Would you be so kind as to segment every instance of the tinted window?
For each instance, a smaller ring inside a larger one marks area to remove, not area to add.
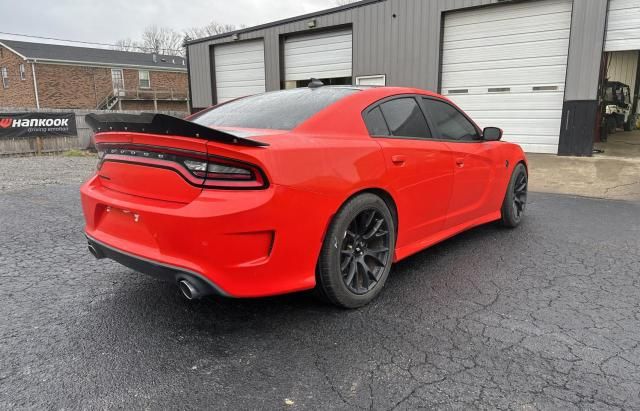
[[[454,140],[465,140],[463,141],[475,140],[479,138],[477,131],[473,124],[468,120],[454,107],[446,103],[431,99],[423,99],[425,106],[431,117],[435,126],[439,133],[438,138]]]
[[[309,88],[277,91],[246,97],[226,103],[214,109],[210,110],[191,120],[196,123],[211,127],[219,126],[266,129],[291,130],[318,112],[341,99],[358,91],[352,88],[323,88],[309,89]]]
[[[426,138],[430,137],[429,129],[425,118],[415,99],[408,97],[406,98],[400,98],[385,102],[380,105],[383,114],[390,131],[392,135],[397,136]]]
[[[389,136],[389,130],[386,123],[381,111],[379,107],[375,107],[375,108],[369,111],[365,117],[365,122],[368,129],[370,135],[375,136]]]

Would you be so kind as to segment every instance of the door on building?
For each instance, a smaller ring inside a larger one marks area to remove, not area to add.
[[[284,45],[284,81],[281,88],[306,87],[311,78],[319,79],[326,85],[343,85],[352,84],[352,30],[349,28],[337,30],[316,32],[312,34],[296,35],[285,38]]]
[[[114,95],[119,96],[124,95],[124,89],[125,91],[123,73],[122,69],[112,69],[111,72],[112,80],[112,84]]]
[[[596,149],[603,150],[608,156],[635,157],[640,156],[640,136],[638,116],[640,109],[639,99],[640,89],[640,24],[640,3],[636,0],[610,0],[608,6],[603,61],[603,67],[600,80],[600,113],[601,117],[600,128],[596,134],[597,139],[606,140],[606,144],[600,143],[596,145]],[[622,133],[623,130],[632,131],[631,133]]]
[[[240,97],[261,93],[265,91],[264,43],[262,39],[258,40],[251,40],[215,45],[213,49],[213,61],[215,76],[216,102],[220,103]]]
[[[480,127],[493,126],[504,129],[504,140],[519,143],[527,152],[557,153],[561,122],[572,10],[572,2],[568,0],[543,0],[491,6],[476,9],[446,13],[444,21],[444,33],[442,49],[441,91],[467,112]]]

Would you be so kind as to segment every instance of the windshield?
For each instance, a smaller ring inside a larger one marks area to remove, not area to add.
[[[283,130],[291,130],[318,112],[341,99],[360,90],[351,88],[337,88],[321,87],[316,89],[304,88],[276,91],[242,98],[224,104],[218,107],[203,113],[190,121],[210,127],[233,127]]]

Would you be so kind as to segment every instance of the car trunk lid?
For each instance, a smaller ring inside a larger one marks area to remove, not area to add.
[[[267,145],[222,131],[212,129],[180,119],[157,114],[127,115],[123,114],[96,115],[92,114],[87,116],[87,121],[97,132],[95,140],[100,159],[98,175],[104,187],[123,193],[152,199],[183,203],[188,203],[194,200],[208,183],[208,142],[215,141],[234,150],[233,146],[254,147]],[[236,170],[241,170],[225,164],[216,168],[227,173]],[[244,175],[233,175],[232,177],[242,179]]]

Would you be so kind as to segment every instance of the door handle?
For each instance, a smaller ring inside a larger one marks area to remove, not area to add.
[[[405,164],[407,158],[403,155],[393,155],[391,158],[392,163],[395,165],[396,165],[400,166]]]
[[[461,168],[464,167],[464,158],[458,158],[455,160],[456,166]]]

